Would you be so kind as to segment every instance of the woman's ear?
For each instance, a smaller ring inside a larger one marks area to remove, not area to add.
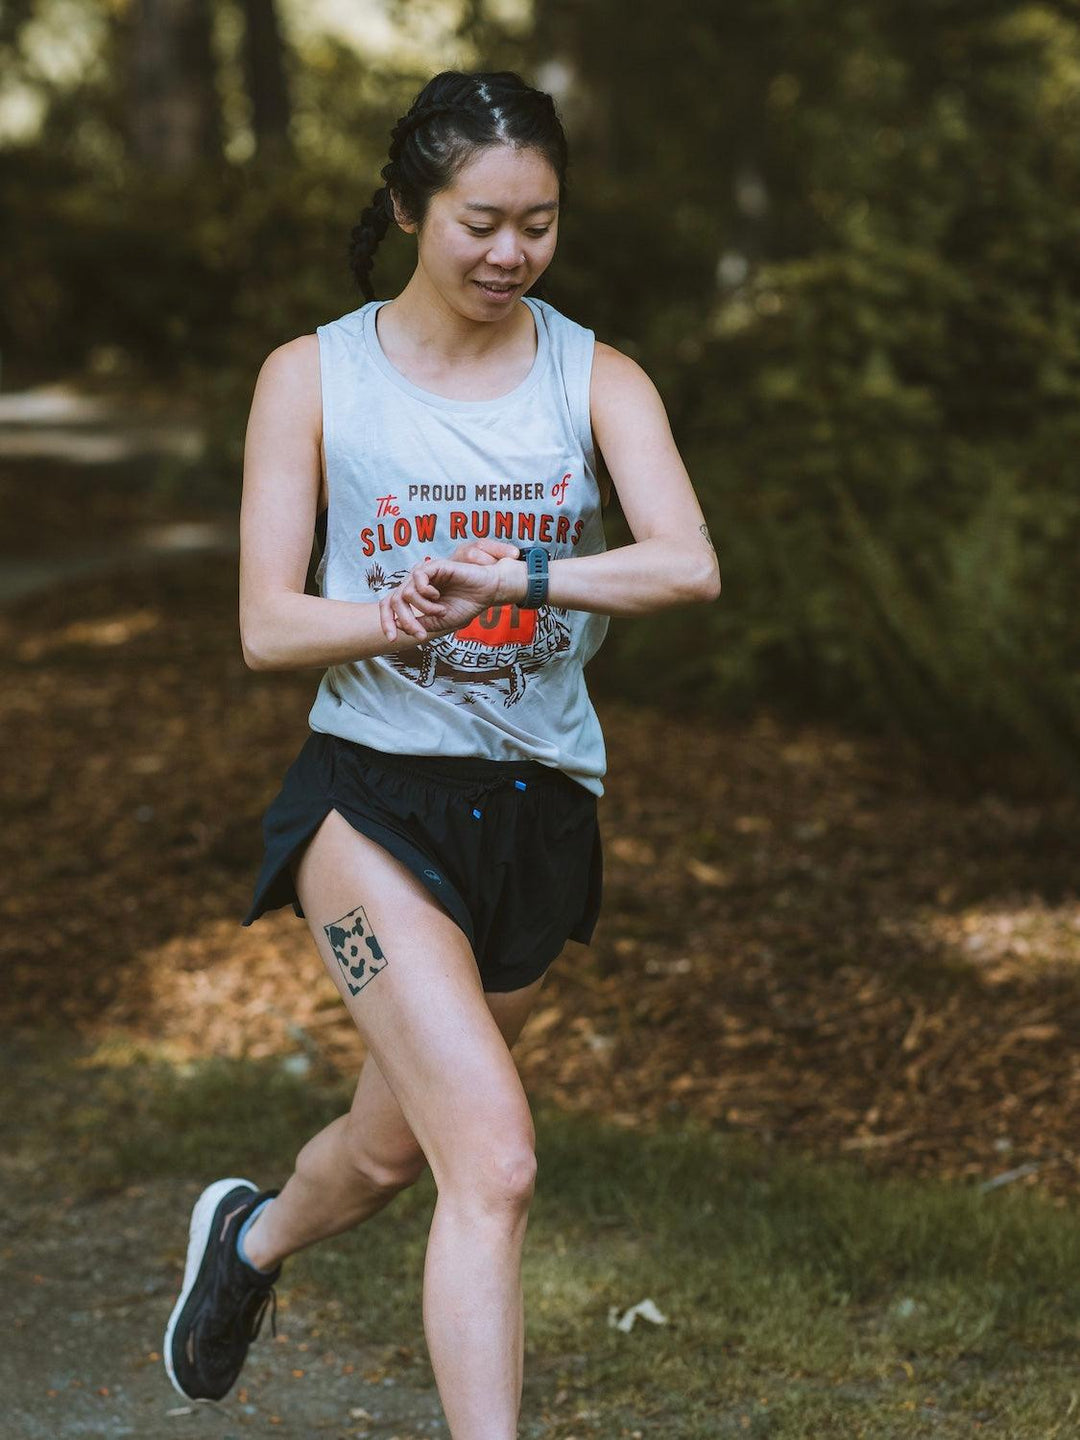
[[[396,224],[406,233],[414,233],[416,229],[415,223],[408,219],[395,192],[391,188],[389,192],[393,217]]]

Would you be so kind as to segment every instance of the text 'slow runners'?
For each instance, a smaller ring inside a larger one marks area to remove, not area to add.
[[[183,1285],[166,1330],[162,1354],[171,1383],[182,1396],[191,1401],[222,1399],[235,1384],[251,1343],[258,1334],[267,1307],[272,1304],[271,1323],[276,1335],[276,1295],[273,1287],[281,1272],[281,1264],[265,1275],[243,1261],[237,1250],[237,1234],[253,1208],[280,1193],[276,1190],[260,1191],[248,1179],[230,1178],[217,1181],[204,1190],[193,1208]]]

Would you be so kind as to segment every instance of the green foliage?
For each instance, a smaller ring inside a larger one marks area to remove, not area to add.
[[[657,684],[730,714],[766,700],[797,715],[828,716],[885,730],[950,774],[981,780],[1011,751],[1034,759],[1034,773],[1080,783],[1080,656],[1074,619],[1080,503],[1067,456],[1075,452],[1080,381],[1080,225],[1073,201],[1080,164],[1080,29],[1073,18],[1046,6],[853,3],[726,6],[703,26],[701,7],[687,3],[665,12],[665,35],[695,34],[678,70],[679,123],[667,87],[616,85],[621,163],[600,189],[581,184],[601,214],[579,217],[583,263],[571,310],[641,360],[657,381],[719,548],[725,590],[717,606],[614,626],[602,682],[647,699]],[[620,54],[642,74],[652,65],[643,18]],[[646,266],[624,237],[645,227],[651,252]],[[646,143],[666,127],[682,135],[684,150]],[[765,202],[746,192],[746,169],[764,185]],[[731,273],[715,262],[727,251],[742,259]]]
[[[922,0],[914,8],[887,0],[674,1],[662,14],[605,0],[574,10],[543,0],[536,5],[536,63],[554,33],[577,66],[591,104],[572,132],[571,196],[546,292],[555,304],[640,361],[657,383],[719,549],[725,590],[717,604],[615,623],[593,670],[598,689],[740,713],[760,703],[887,731],[950,776],[998,775],[1005,755],[1027,756],[1035,775],[1080,784],[1080,647],[1074,622],[1080,501],[1073,474],[1080,416],[1080,20],[1064,5]],[[94,81],[91,138],[53,119],[41,144],[0,152],[0,194],[13,223],[0,255],[0,338],[8,383],[110,354],[136,372],[194,389],[205,405],[215,483],[238,490],[245,417],[260,362],[273,347],[362,302],[345,262],[348,232],[378,182],[389,127],[425,76],[384,72],[331,41],[311,41],[295,71],[295,164],[225,164],[176,184],[94,160],[93,135],[120,130],[116,102]],[[411,272],[412,243],[391,233],[375,263],[378,294],[395,294]],[[494,47],[498,28],[477,4],[463,22]],[[632,538],[613,513],[610,544]],[[74,117],[78,101],[60,97],[56,114]]]

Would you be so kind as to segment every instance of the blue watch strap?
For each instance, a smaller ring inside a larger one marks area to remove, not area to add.
[[[525,560],[527,567],[527,586],[525,598],[519,603],[519,608],[530,609],[537,609],[546,603],[548,591],[548,556],[546,551],[538,546],[519,547],[519,558]]]

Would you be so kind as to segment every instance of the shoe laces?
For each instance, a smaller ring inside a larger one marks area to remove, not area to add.
[[[271,1311],[271,1333],[276,1339],[276,1291],[272,1288],[260,1295],[253,1293],[224,1323],[217,1326],[208,1325],[203,1337],[204,1344],[209,1350],[220,1351],[231,1356],[240,1348],[246,1348],[259,1334],[267,1309]]]
[[[239,1268],[239,1258],[231,1264],[232,1255],[221,1257],[224,1268],[222,1283],[226,1304],[221,1307],[220,1319],[216,1325],[211,1318],[206,1325],[203,1338],[209,1348],[231,1353],[239,1347],[245,1348],[258,1337],[268,1308],[271,1312],[271,1333],[276,1339],[276,1291],[273,1285],[265,1286],[253,1285]],[[231,1248],[236,1242],[231,1233],[224,1243]]]

